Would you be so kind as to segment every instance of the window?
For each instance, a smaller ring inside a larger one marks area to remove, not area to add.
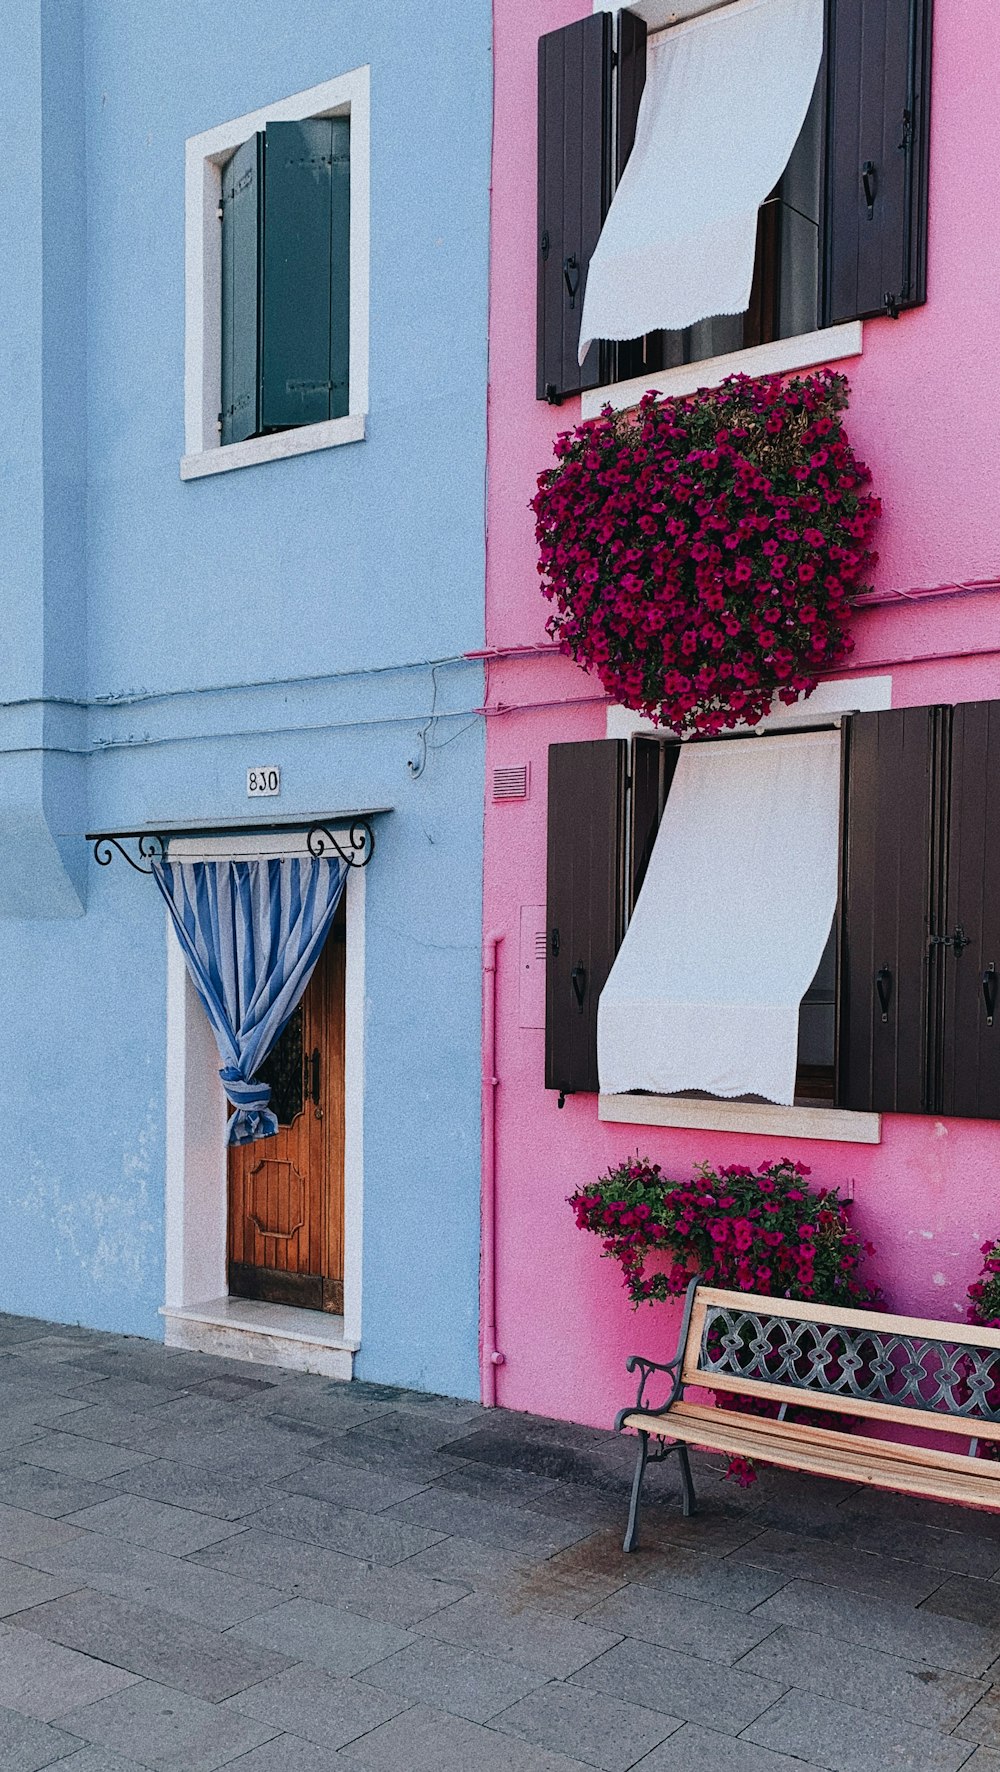
[[[839,905],[833,935],[800,1012],[798,1100],[866,1112],[922,1113],[1000,1119],[1000,889],[993,889],[989,858],[1000,851],[1000,702],[865,712],[844,717]],[[597,1092],[597,1006],[642,880],[669,791],[678,746],[666,740],[608,740],[550,747],[547,925],[546,1086],[564,1092]],[[712,742],[754,745],[751,738]]]
[[[369,85],[366,67],[188,140],[187,153],[185,456],[180,467],[184,479],[363,438],[368,384],[368,147]]]
[[[577,356],[587,271],[617,184],[631,154],[646,75],[647,31],[643,20],[629,11],[598,13],[542,37],[539,44],[539,143],[538,398],[558,402],[564,395],[878,314],[893,313],[925,301],[930,0],[828,0],[824,55],[812,102],[786,168],[759,213],[755,273],[749,308],[743,315],[706,318],[680,332],[653,332],[627,343],[594,342],[580,367]]]

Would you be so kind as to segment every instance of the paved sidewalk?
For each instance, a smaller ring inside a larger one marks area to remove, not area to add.
[[[139,1341],[0,1316],[0,1772],[205,1771],[230,1764],[243,1772],[620,1772],[1000,1772],[1000,1518],[767,1471],[746,1495],[721,1482],[710,1459],[698,1460],[701,1515],[685,1523],[665,1472],[636,1556],[620,1553],[630,1449],[607,1434],[371,1385],[350,1386],[164,1349]]]

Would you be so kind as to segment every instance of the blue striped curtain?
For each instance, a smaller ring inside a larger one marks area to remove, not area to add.
[[[226,1142],[237,1145],[275,1134],[279,1123],[269,1107],[270,1086],[253,1080],[306,989],[334,917],[344,886],[347,865],[337,859],[289,858],[154,863],[153,870],[183,950],[188,970],[209,1018],[223,1062],[220,1076],[235,1111],[227,1123]]]

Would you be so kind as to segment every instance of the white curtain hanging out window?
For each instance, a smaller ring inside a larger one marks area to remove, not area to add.
[[[837,903],[840,778],[840,734],[832,731],[683,745],[640,896],[598,1005],[598,1066],[601,1091],[673,1093],[696,1090],[727,1098],[750,1094],[789,1106],[793,1102],[797,1062],[799,1007],[820,963]]]
[[[588,269],[581,328],[580,363],[593,339],[634,339],[658,328],[678,329],[714,315],[743,313],[748,307],[753,276],[758,209],[783,173],[804,122],[817,77],[823,46],[823,0],[734,0],[731,4],[673,27],[650,46],[634,144]]]

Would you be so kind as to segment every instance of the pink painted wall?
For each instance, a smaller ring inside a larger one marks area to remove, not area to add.
[[[549,742],[604,736],[606,707],[597,685],[565,659],[543,653],[492,661],[489,672],[488,767],[531,762],[530,798],[486,808],[485,923],[503,932],[497,980],[497,1310],[500,1404],[605,1425],[630,1392],[622,1364],[631,1350],[664,1356],[676,1334],[676,1312],[657,1306],[634,1314],[596,1239],[576,1231],[565,1196],[623,1155],[638,1148],[681,1176],[697,1161],[757,1163],[785,1152],[811,1165],[814,1182],[854,1186],[858,1226],[878,1245],[876,1276],[896,1308],[945,1317],[960,1315],[982,1240],[1000,1233],[1000,1123],[885,1117],[880,1147],[599,1124],[595,1097],[572,1097],[561,1112],[543,1086],[543,1032],[518,1026],[518,908],[545,902],[545,765]],[[994,171],[1000,160],[1000,111],[993,101],[993,71],[1000,62],[1000,9],[975,0],[948,0],[935,19],[928,304],[898,319],[865,323],[864,356],[844,365],[853,389],[850,431],[884,501],[878,589],[900,591],[1000,580],[997,466],[1000,456],[1000,199]],[[578,421],[577,401],[552,410],[534,399],[535,208],[534,163],[537,35],[589,12],[588,0],[495,0],[495,92],[491,293],[487,633],[496,650],[543,645],[546,606],[539,594],[529,501],[557,431]],[[1000,589],[877,606],[858,616],[854,670],[892,673],[894,706],[1000,696]]]

